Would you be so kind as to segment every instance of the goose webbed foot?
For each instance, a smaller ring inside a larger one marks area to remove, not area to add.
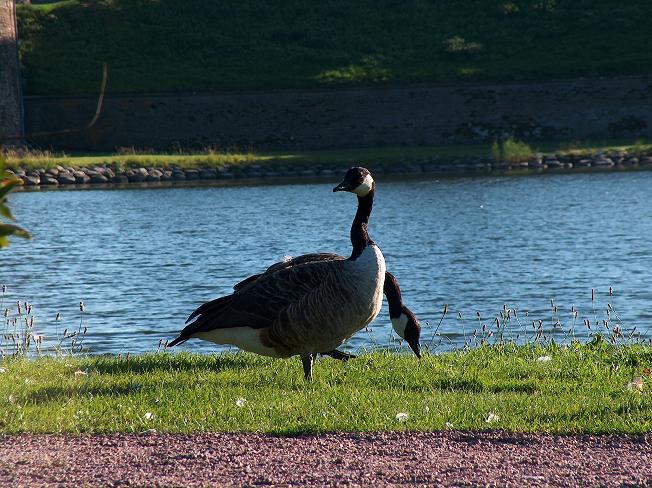
[[[312,354],[305,356],[301,356],[301,359],[303,367],[305,379],[309,381],[312,380],[313,355]]]
[[[325,356],[329,356],[336,360],[347,361],[350,359],[356,358],[357,356],[352,354],[346,353],[335,349],[330,351],[321,353],[321,354]]]

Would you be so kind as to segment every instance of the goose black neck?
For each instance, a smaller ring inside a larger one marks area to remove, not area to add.
[[[395,319],[401,315],[402,311],[402,300],[400,288],[396,279],[390,272],[386,272],[384,284],[384,293],[387,299],[390,318]]]
[[[368,223],[373,204],[374,192],[374,188],[365,196],[358,196],[358,206],[356,214],[351,227],[351,242],[353,247],[353,251],[350,259],[355,259],[360,256],[360,255],[367,246],[374,243],[370,238],[368,232]]]

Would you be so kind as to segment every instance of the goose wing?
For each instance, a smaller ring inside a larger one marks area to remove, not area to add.
[[[299,265],[314,262],[332,261],[345,259],[344,257],[334,253],[308,253],[310,254],[301,255],[293,258],[287,259],[271,265],[264,273],[256,274],[248,277],[236,284],[233,288],[235,292],[239,292],[243,290],[252,283],[262,276]]]
[[[288,307],[300,303],[306,297],[314,293],[318,293],[320,288],[333,281],[339,263],[331,262],[311,262],[283,269],[269,274],[265,273],[251,283],[245,288],[230,295],[216,299],[201,306],[191,314],[187,322],[195,320],[182,330],[179,339],[187,338],[199,332],[204,332],[219,328],[245,327],[258,328],[271,327]]]

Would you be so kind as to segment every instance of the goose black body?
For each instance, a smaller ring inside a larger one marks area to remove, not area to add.
[[[274,357],[301,356],[305,377],[311,378],[313,358],[316,354],[333,351],[354,333],[368,325],[378,314],[380,310],[386,273],[384,256],[368,235],[368,224],[373,204],[375,184],[370,172],[364,168],[355,167],[348,170],[344,179],[333,191],[347,191],[358,195],[358,208],[350,230],[352,249],[351,257],[345,259],[312,261],[266,273],[247,283],[230,295],[218,298],[200,306],[188,318],[187,325],[169,345],[170,347],[194,337],[220,344],[231,344],[248,351]]]

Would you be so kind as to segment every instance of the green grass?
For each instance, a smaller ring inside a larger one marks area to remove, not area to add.
[[[207,91],[216,89],[273,88],[393,84],[471,80],[543,80],[583,76],[643,74],[652,73],[652,4],[647,0],[486,0],[456,1],[336,0],[307,2],[298,0],[205,2],[200,0],[71,0],[43,6],[21,4],[17,9],[27,95],[95,93],[100,85],[102,61],[109,63],[109,92]]]
[[[420,361],[410,355],[374,352],[344,363],[329,359],[320,360],[315,367],[315,380],[309,384],[303,378],[299,359],[274,360],[243,353],[206,356],[162,353],[126,358],[107,357],[18,359],[0,361],[0,432],[140,432],[149,429],[170,432],[239,431],[286,433],[340,431],[437,430],[446,428],[573,433],[649,432],[652,428],[652,386],[648,371],[652,364],[652,349],[637,345],[610,347],[603,344],[599,347],[583,346],[566,347],[500,346],[426,356]],[[636,376],[643,378],[642,391],[627,386]],[[409,414],[407,420],[400,423],[395,416],[402,412]],[[548,363],[536,359],[542,356],[552,356]],[[486,422],[491,412],[498,420]]]
[[[493,147],[489,144],[471,145],[422,146],[408,147],[388,147],[302,151],[269,151],[220,153],[211,151],[189,154],[58,154],[45,151],[19,152],[7,150],[7,166],[12,169],[20,168],[46,168],[58,165],[78,167],[112,164],[125,168],[142,166],[191,168],[248,165],[277,165],[297,167],[341,166],[345,167],[353,164],[370,165],[381,164],[386,165],[428,159],[436,156],[444,160],[471,157],[491,157]],[[566,153],[575,152],[588,154],[612,150],[623,150],[635,152],[643,152],[652,150],[652,142],[643,140],[634,141],[618,140],[611,141],[563,142],[539,142],[530,145],[534,150],[549,153]]]

